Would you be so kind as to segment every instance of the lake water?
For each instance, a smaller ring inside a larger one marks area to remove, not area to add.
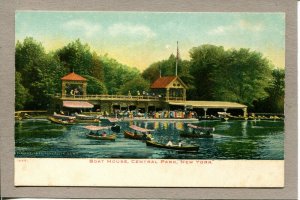
[[[208,138],[186,139],[179,136],[180,131],[190,131],[186,123],[182,122],[120,122],[122,129],[117,135],[116,141],[104,141],[88,139],[85,135],[88,132],[82,127],[89,124],[79,124],[68,126],[54,124],[47,120],[41,119],[33,119],[16,122],[15,129],[15,147],[16,145],[15,157],[38,158],[124,158],[157,159],[219,159],[223,160],[230,159],[247,159],[270,160],[280,160],[284,159],[284,121],[230,121],[226,122],[220,121],[200,121],[192,124],[196,125],[210,127],[215,127],[214,138]],[[157,141],[166,142],[170,139],[176,143],[181,140],[185,143],[189,144],[200,145],[199,152],[182,152],[171,150],[152,147],[147,147],[145,143],[140,141],[124,138],[123,130],[129,130],[131,123],[145,128],[154,129],[156,131],[152,134]],[[109,125],[104,123],[94,124],[104,126]]]

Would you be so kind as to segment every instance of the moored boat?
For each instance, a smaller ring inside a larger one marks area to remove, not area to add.
[[[111,127],[107,126],[105,127],[99,126],[85,126],[84,128],[90,131],[86,135],[86,137],[90,139],[101,140],[106,140],[115,141],[116,137],[116,135],[114,134],[108,134],[104,131],[106,130],[107,130]],[[103,131],[102,133],[99,133],[99,131]]]
[[[95,123],[100,122],[99,118],[96,116],[85,115],[81,114],[75,113],[75,117],[76,117],[75,121],[79,123]]]
[[[193,129],[192,133],[181,132],[180,135],[181,137],[194,138],[213,138],[213,135],[211,133],[215,131],[215,128],[213,127],[203,127],[190,124],[187,125],[187,126],[192,129]]]
[[[101,121],[98,119],[90,119],[92,120],[86,119],[77,119],[76,117],[75,122],[78,123],[98,123]]]
[[[119,133],[121,129],[120,125],[116,123],[119,122],[119,119],[115,118],[108,118],[108,121],[112,124],[111,129],[113,132]]]
[[[75,113],[76,120],[77,119],[82,120],[99,120],[97,116],[86,115]]]
[[[63,115],[59,114],[58,115],[55,111],[52,117],[57,119],[66,120],[75,120],[76,118],[77,117]]]
[[[114,134],[106,136],[96,135],[87,134],[86,137],[90,139],[103,140],[108,140],[115,141],[116,137],[116,135]]]
[[[74,120],[62,119],[57,118],[53,117],[49,116],[51,117],[48,117],[48,121],[49,120],[53,123],[65,125],[74,125],[75,124]]]
[[[168,145],[160,143],[153,141],[146,141],[146,145],[149,146],[160,148],[170,149],[182,151],[197,151],[199,150],[199,146],[189,145]]]

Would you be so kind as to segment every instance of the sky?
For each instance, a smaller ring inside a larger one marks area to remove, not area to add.
[[[123,64],[138,68],[141,72],[148,67],[152,63],[169,58],[172,53],[176,55],[176,44],[178,40],[180,57],[189,60],[189,52],[191,48],[207,44],[222,46],[226,49],[235,48],[248,48],[251,50],[260,52],[273,63],[276,68],[285,68],[285,13],[225,13],[195,12],[191,13],[183,12],[78,12],[17,11],[15,15],[15,41],[22,41],[27,37],[32,37],[43,45],[47,51],[56,50],[79,38],[81,42],[89,44],[91,50],[97,52],[100,56],[105,54]]]

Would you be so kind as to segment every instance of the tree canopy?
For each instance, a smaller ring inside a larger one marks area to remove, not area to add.
[[[150,91],[150,85],[160,76],[175,76],[176,57],[172,54],[167,59],[154,62],[146,69],[142,73],[137,69],[120,63],[116,60],[105,55],[99,55],[95,52],[91,52],[90,45],[82,43],[79,39],[71,42],[65,46],[52,52],[46,52],[42,44],[29,37],[22,41],[17,41],[16,46],[15,58],[16,62],[16,78],[15,82],[16,104],[16,109],[47,109],[50,100],[50,96],[61,92],[61,82],[60,78],[72,71],[87,78],[88,82],[87,94],[126,94],[130,91],[133,96],[140,91]],[[187,95],[187,99],[196,100],[204,100],[227,101],[239,102],[248,105],[252,109],[261,110],[265,109],[271,112],[283,112],[284,102],[284,70],[275,69],[269,61],[261,53],[244,48],[226,50],[221,46],[206,44],[190,49],[190,60],[186,60],[178,59],[178,75],[185,83],[188,87]]]
[[[252,106],[253,101],[256,101],[260,99],[265,99],[268,95],[266,89],[271,83],[272,78],[270,66],[268,60],[262,57],[262,54],[248,49],[241,49],[237,50],[233,49],[226,52],[223,62],[220,66],[216,66],[212,71],[210,80],[212,81],[212,94],[214,99],[237,102]]]
[[[135,80],[141,81],[141,85],[137,88],[147,90],[149,87],[142,78],[139,70],[122,64],[106,55],[99,55],[95,52],[91,52],[90,48],[88,44],[84,44],[78,39],[55,51],[47,53],[41,43],[29,37],[23,40],[23,42],[17,41],[15,57],[16,61],[16,109],[47,109],[50,99],[49,97],[57,93],[61,93],[61,82],[60,78],[72,71],[87,78],[88,81],[87,94],[118,94],[125,93],[126,87],[128,87],[128,82]]]

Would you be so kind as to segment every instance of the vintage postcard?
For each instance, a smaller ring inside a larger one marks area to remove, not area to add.
[[[285,69],[285,12],[134,12],[116,11],[112,12],[56,11],[15,11],[15,186],[128,186],[151,187],[284,187],[284,125]]]

